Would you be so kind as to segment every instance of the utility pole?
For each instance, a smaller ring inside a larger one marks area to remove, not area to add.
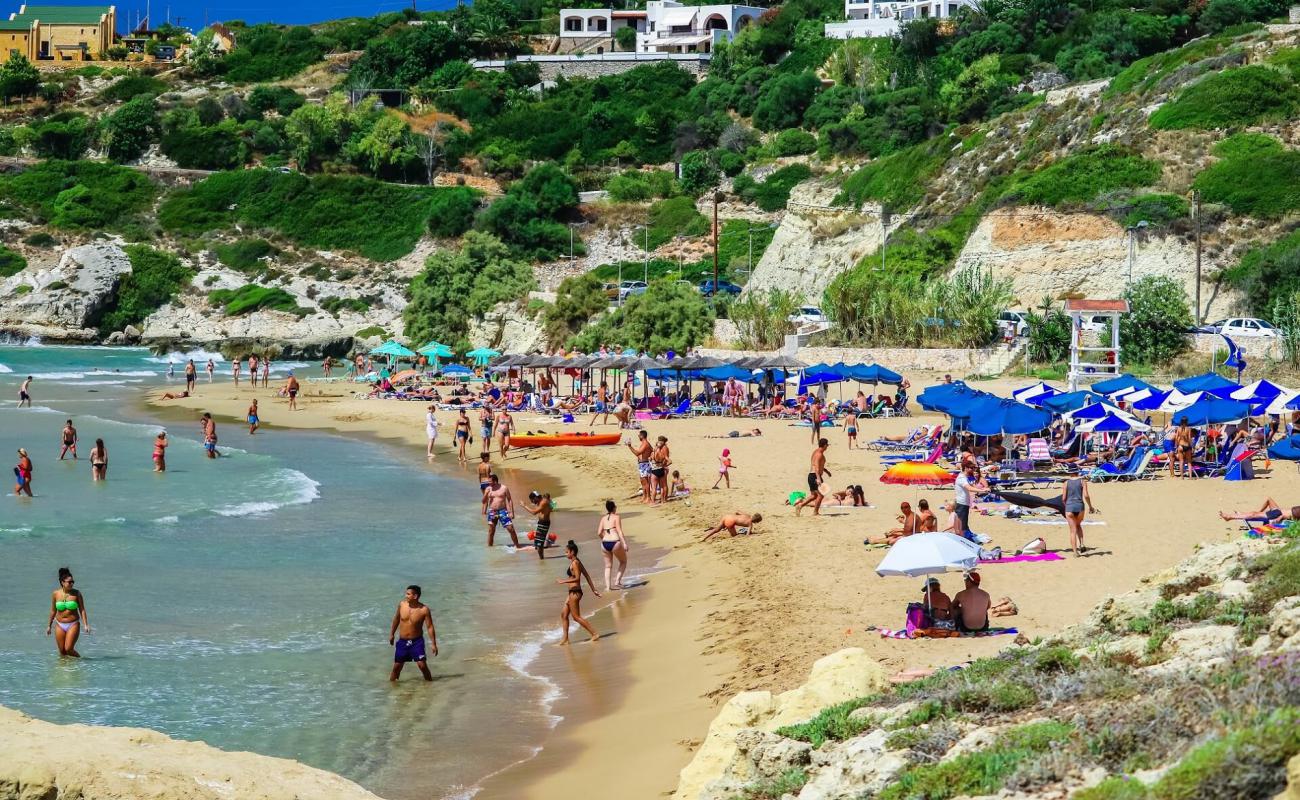
[[[1194,322],[1199,327],[1202,323],[1202,300],[1201,295],[1202,273],[1202,248],[1200,202],[1200,194],[1198,189],[1192,189],[1192,211],[1195,235],[1195,259],[1196,273]]]
[[[645,238],[644,253],[643,278],[643,283],[648,284],[648,263],[649,257],[648,236],[649,230],[648,223],[644,227]]]
[[[713,289],[715,296],[718,291],[719,269],[719,264],[718,241],[719,236],[718,219],[718,206],[721,194],[716,190],[713,194],[713,226],[712,230],[713,238]]]

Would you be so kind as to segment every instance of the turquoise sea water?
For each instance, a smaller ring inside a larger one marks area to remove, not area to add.
[[[179,409],[159,420],[136,408],[140,390],[166,382],[166,361],[139,349],[0,346],[0,463],[24,446],[33,458],[35,499],[15,498],[9,483],[0,497],[0,703],[51,721],[141,726],[227,748],[288,757],[345,775],[391,798],[442,797],[468,793],[478,779],[530,754],[552,723],[546,708],[554,687],[527,673],[559,602],[553,581],[563,562],[484,549],[476,486],[459,475],[425,467],[418,453],[329,435],[273,430],[252,437],[234,423],[219,422],[221,460],[204,459],[196,416]],[[408,583],[419,583],[435,615],[443,655],[430,662],[438,681],[426,686],[412,665],[395,688],[386,679],[392,656],[386,638],[393,611]],[[70,566],[85,597],[94,634],[81,638],[82,661],[60,660],[44,631],[57,567]],[[92,484],[87,456],[96,436],[106,439],[110,464],[107,482]],[[80,431],[82,460],[59,462],[60,430],[69,417]],[[165,475],[151,472],[152,440],[162,426],[172,439]],[[32,374],[35,409],[15,409],[19,381]]]

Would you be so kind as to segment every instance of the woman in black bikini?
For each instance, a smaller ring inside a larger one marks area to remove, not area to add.
[[[470,421],[467,416],[464,408],[461,408],[455,424],[455,437],[458,448],[458,459],[462,462],[466,462],[466,446],[470,437]]]
[[[98,438],[92,450],[90,456],[92,468],[92,480],[97,481],[101,481],[106,479],[107,464],[107,451],[102,438]]]
[[[559,645],[568,646],[570,621],[575,621],[589,633],[593,642],[601,637],[586,619],[580,614],[580,604],[583,593],[580,582],[585,578],[594,595],[600,597],[588,572],[578,558],[578,547],[572,539],[566,543],[566,554],[570,562],[564,578],[557,579],[557,583],[567,585],[568,591],[565,605],[561,616],[563,637]]]
[[[623,580],[627,565],[628,545],[621,527],[621,520],[613,500],[607,500],[605,504],[606,510],[598,525],[598,534],[602,546],[605,569],[605,584],[607,593],[613,589],[624,589]],[[611,585],[611,577],[614,571],[613,562],[616,557],[619,562],[616,576]]]
[[[84,597],[80,591],[74,588],[75,581],[68,567],[60,567],[58,571],[59,588],[52,592],[50,615],[47,627],[47,636],[52,634],[56,622],[58,626],[58,632],[53,634],[60,656],[81,657],[74,647],[84,626],[86,633],[91,633]]]

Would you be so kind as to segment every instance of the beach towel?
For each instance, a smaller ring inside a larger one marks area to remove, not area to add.
[[[1068,525],[1068,521],[1061,519],[1022,519],[1019,521],[1023,524],[1062,526]],[[1106,521],[1086,520],[1080,523],[1085,526],[1107,525]]]
[[[1059,553],[1053,552],[1048,553],[1034,554],[1024,554],[1004,557],[996,560],[985,560],[981,559],[980,564],[1015,563],[1049,561],[1059,561],[1065,559]]]
[[[957,633],[952,631],[937,629],[918,629],[914,635],[909,635],[907,631],[879,627],[875,629],[882,638],[899,639],[928,638],[973,638],[1006,635],[1015,635],[1020,632],[1015,628],[992,627],[985,631]]]

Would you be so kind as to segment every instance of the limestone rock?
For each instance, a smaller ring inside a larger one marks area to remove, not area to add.
[[[468,337],[474,347],[491,347],[504,352],[529,352],[545,349],[546,339],[540,320],[529,317],[519,302],[500,303],[480,320],[472,320]]]
[[[1173,656],[1166,661],[1141,669],[1142,673],[1151,675],[1182,674],[1193,671],[1206,671],[1224,663],[1237,648],[1237,627],[1232,625],[1201,625],[1173,632],[1163,649],[1173,652]]]
[[[809,743],[794,740],[758,729],[745,729],[736,734],[735,741],[739,755],[748,760],[757,776],[761,779],[775,778],[792,769],[804,767],[809,764],[812,749]]]
[[[878,729],[866,735],[834,745],[830,745],[813,752],[810,779],[798,795],[798,800],[831,800],[835,798],[872,796],[886,787],[910,762],[898,751],[888,751],[885,743],[890,735],[888,731]]]
[[[773,696],[768,691],[741,692],[726,703],[712,722],[704,740],[692,760],[680,773],[676,796],[690,800],[700,798],[707,784],[728,774],[737,753],[736,735],[741,729],[758,727],[770,718],[773,711]]]
[[[114,296],[123,276],[131,272],[131,262],[119,245],[101,242],[75,247],[65,251],[55,267],[42,269],[34,264],[0,283],[0,325],[7,329],[35,334],[53,334],[54,338],[83,339],[94,336],[93,328],[101,312]],[[18,288],[31,287],[22,294]]]
[[[1288,763],[1287,770],[1287,785],[1284,791],[1277,796],[1274,800],[1300,800],[1300,754],[1292,757]]]
[[[0,708],[0,798],[6,800],[103,799],[120,798],[167,798],[171,800],[227,800],[232,797],[253,800],[290,800],[313,797],[341,800],[379,800],[376,796],[349,780],[288,760],[238,752],[226,752],[202,743],[176,740],[153,731],[135,728],[111,728],[82,725],[57,725],[37,720],[10,709]],[[78,752],[78,758],[59,758],[51,754]]]

